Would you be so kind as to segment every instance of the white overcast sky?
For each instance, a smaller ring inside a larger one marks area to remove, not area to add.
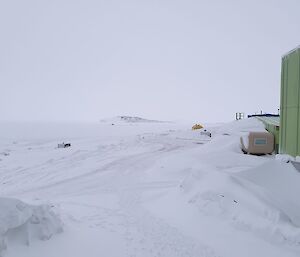
[[[153,119],[170,120],[182,119],[208,122],[232,120],[236,111],[251,113],[262,110],[266,112],[276,112],[279,107],[281,55],[300,44],[300,0],[294,0],[225,0],[147,0],[105,0],[47,0],[0,0],[0,120],[13,120],[96,121],[101,118],[119,115],[135,115]]]

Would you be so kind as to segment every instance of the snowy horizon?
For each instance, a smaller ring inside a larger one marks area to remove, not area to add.
[[[283,135],[288,128],[298,124],[289,118],[279,128],[279,117],[272,119],[247,118],[249,114],[269,113],[278,114],[280,103],[281,57],[300,44],[300,0],[246,0],[242,1],[228,0],[153,0],[149,1],[133,0],[5,0],[0,3],[0,257],[277,257],[300,257],[300,156],[286,156],[278,135]],[[299,138],[287,137],[286,146]],[[245,113],[244,117],[236,120],[236,113]],[[298,115],[295,107],[290,115]]]
[[[100,118],[127,115],[162,120],[190,120],[206,122],[232,121],[236,112],[251,114],[259,111],[277,113],[279,105],[281,56],[299,44],[299,38],[295,32],[300,30],[299,1],[292,0],[284,1],[220,1],[142,1],[131,0],[127,2],[118,0],[108,1],[68,1],[17,1],[1,1],[0,6],[0,29],[1,33],[0,48],[0,120],[29,121],[95,121]]]

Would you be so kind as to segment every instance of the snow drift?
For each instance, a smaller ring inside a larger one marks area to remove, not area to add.
[[[272,160],[258,167],[251,169],[235,174],[235,178],[242,182],[245,186],[253,190],[258,194],[269,201],[278,208],[289,217],[289,218],[296,226],[300,227],[300,206],[298,197],[300,194],[300,174],[295,167],[291,162],[287,163]]]
[[[52,206],[46,205],[34,206],[26,204],[20,200],[8,198],[0,198],[0,256],[3,256],[4,251],[5,251],[10,243],[14,244],[17,241],[29,245],[32,239],[48,240],[55,234],[62,232],[62,223],[59,218],[54,212],[51,207]]]
[[[2,184],[0,189],[3,196],[42,202],[50,201],[60,206],[60,214],[66,229],[64,234],[41,244],[32,238],[47,239],[61,230],[61,222],[50,206],[30,206],[17,200],[9,199],[8,207],[4,206],[5,200],[0,200],[0,211],[5,210],[0,217],[1,252],[8,246],[5,256],[10,257],[66,257],[131,256],[210,257],[214,256],[227,257],[261,257],[300,257],[300,229],[291,222],[286,213],[269,198],[257,194],[262,190],[254,190],[244,183],[234,177],[249,171],[254,176],[261,176],[264,168],[269,170],[269,177],[279,180],[286,190],[293,184],[280,179],[271,167],[264,166],[270,161],[276,162],[274,155],[258,156],[243,154],[240,147],[240,137],[252,131],[265,131],[263,123],[254,118],[223,124],[212,124],[204,127],[212,133],[212,137],[201,135],[200,131],[191,131],[191,124],[163,123],[133,123],[124,121],[90,124],[52,124],[38,127],[29,125],[5,126],[0,136],[0,152],[10,153],[1,155],[0,165]],[[58,142],[72,142],[72,147],[65,151],[60,151],[55,148]],[[293,193],[291,201],[286,207],[297,204],[298,192]],[[268,189],[265,185],[255,185],[259,188]],[[32,241],[30,248],[25,246]]]

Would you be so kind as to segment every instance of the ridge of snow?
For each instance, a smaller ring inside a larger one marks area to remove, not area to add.
[[[49,205],[41,205],[37,206],[29,205],[17,199],[9,198],[0,198],[0,257],[3,253],[8,247],[10,242],[14,245],[14,239],[21,236],[24,243],[28,245],[30,244],[31,240],[37,238],[41,240],[46,240],[50,239],[53,235],[59,233],[63,231],[62,223],[59,217],[57,216]]]

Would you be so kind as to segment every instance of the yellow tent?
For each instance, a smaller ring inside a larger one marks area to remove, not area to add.
[[[195,124],[192,128],[192,130],[202,129],[204,127],[200,124]]]

